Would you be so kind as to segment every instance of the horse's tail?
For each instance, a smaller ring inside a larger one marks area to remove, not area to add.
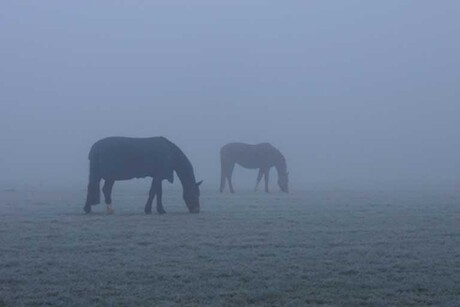
[[[100,182],[101,178],[99,172],[99,162],[97,158],[97,155],[93,154],[90,153],[89,159],[90,163],[89,171],[90,173],[89,178],[88,191],[86,205],[87,206],[95,205],[100,203]]]

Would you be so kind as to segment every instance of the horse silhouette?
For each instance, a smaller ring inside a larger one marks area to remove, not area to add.
[[[112,202],[111,193],[115,181],[136,178],[152,177],[152,181],[148,199],[144,210],[146,214],[151,214],[153,198],[157,197],[157,212],[161,214],[165,213],[162,202],[162,182],[165,178],[172,183],[174,179],[174,170],[180,179],[183,189],[183,198],[188,208],[191,213],[198,213],[200,209],[199,197],[200,193],[199,188],[200,182],[196,183],[193,167],[189,160],[179,147],[164,137],[139,138],[117,137],[109,137],[97,141],[92,147],[89,153],[90,171],[87,198],[84,210],[88,214],[91,210],[91,206],[100,203],[100,182],[103,178],[105,182],[102,189],[107,207],[108,213],[112,212]]]
[[[281,152],[269,143],[262,143],[253,145],[242,143],[230,143],[223,146],[220,151],[221,165],[221,177],[220,192],[223,192],[225,187],[226,181],[228,181],[229,188],[231,193],[234,193],[232,181],[232,176],[235,164],[238,164],[243,167],[249,169],[259,169],[255,188],[256,190],[263,176],[265,180],[265,192],[269,193],[268,185],[270,168],[275,167],[278,174],[278,185],[282,191],[288,193],[288,175],[285,157],[281,153]]]

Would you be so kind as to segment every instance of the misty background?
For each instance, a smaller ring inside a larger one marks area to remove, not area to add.
[[[316,189],[458,189],[460,185],[459,97],[460,63],[459,55],[460,5],[458,1],[350,1],[228,1],[34,1],[1,1],[0,9],[0,187],[7,188],[22,186],[65,186],[86,188],[88,172],[87,152],[95,141],[106,136],[166,136],[184,150],[194,165],[197,179],[203,179],[205,188],[218,190],[220,171],[218,155],[221,146],[232,141],[255,143],[269,141],[286,155],[293,190]],[[251,187],[258,173],[237,167],[235,171],[235,189]],[[271,187],[275,185],[276,171],[272,169]]]

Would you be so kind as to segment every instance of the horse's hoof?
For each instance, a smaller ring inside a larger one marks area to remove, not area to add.
[[[167,212],[163,209],[159,210],[157,210],[157,213],[161,215],[166,213]]]
[[[145,214],[149,215],[152,214],[152,210],[145,210]]]
[[[107,214],[113,214],[114,212],[114,211],[111,205],[108,205],[107,208]]]
[[[85,214],[89,214],[91,211],[91,207],[86,207],[85,205],[84,210]]]

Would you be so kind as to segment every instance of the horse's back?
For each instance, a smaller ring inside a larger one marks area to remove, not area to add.
[[[170,141],[163,137],[140,138],[118,137],[107,137],[96,142],[92,147],[89,154],[89,159],[96,161],[101,176],[106,179],[123,180],[134,178],[140,178],[150,176],[159,175],[171,181],[172,179],[172,164],[170,150],[171,150]]]
[[[271,157],[274,147],[269,143],[249,144],[238,142],[233,142],[225,145],[221,148],[221,156],[222,160],[231,161],[239,164],[246,168],[258,168],[263,167],[270,166],[271,162],[270,155]]]
[[[267,142],[255,144],[250,144],[238,142],[233,142],[225,145],[220,149],[221,153],[237,153],[258,152],[267,152],[272,151],[276,148],[274,146]]]

